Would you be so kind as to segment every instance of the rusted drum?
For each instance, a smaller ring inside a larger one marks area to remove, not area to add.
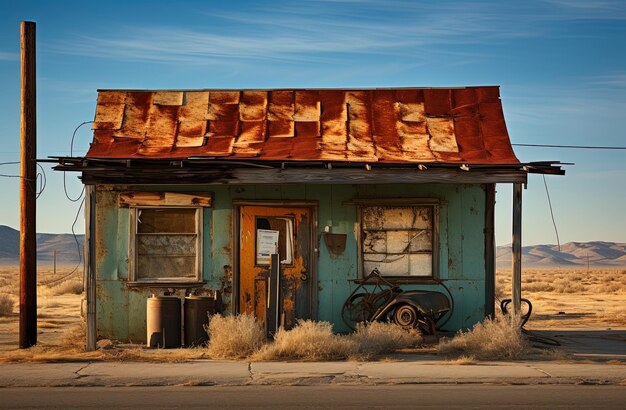
[[[194,346],[199,346],[207,343],[209,338],[205,328],[208,324],[208,313],[212,314],[216,313],[216,301],[213,297],[205,296],[189,296],[185,298],[184,309],[184,334],[185,346],[189,347]]]
[[[181,347],[181,302],[179,298],[175,296],[153,296],[147,299],[147,345],[151,348],[177,348]]]

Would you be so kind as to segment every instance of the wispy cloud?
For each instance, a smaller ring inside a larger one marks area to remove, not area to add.
[[[341,7],[320,7],[319,1],[294,4],[288,3],[272,9],[263,7],[237,12],[206,12],[212,24],[210,29],[154,26],[115,27],[107,33],[73,38],[53,45],[51,50],[62,53],[118,60],[175,63],[218,64],[225,61],[258,60],[273,60],[291,62],[335,63],[346,55],[367,54],[406,56],[422,53],[436,54],[445,46],[456,46],[482,44],[486,41],[499,41],[504,38],[538,36],[542,31],[525,21],[513,25],[501,17],[508,11],[484,5],[469,5],[455,3],[437,6],[406,2],[364,2],[356,9],[350,2],[340,1]],[[518,14],[526,12],[518,9]]]
[[[338,64],[356,55],[418,56],[422,54],[440,56],[439,60],[451,64],[462,64],[472,60],[473,55],[455,59],[448,52],[464,49],[472,55],[477,47],[470,46],[502,44],[508,39],[557,36],[554,22],[564,20],[626,18],[625,12],[614,2],[547,0],[536,2],[416,2],[393,0],[382,2],[373,0],[356,3],[351,0],[310,0],[296,3],[288,2],[267,4],[260,2],[239,11],[210,10],[203,13],[207,18],[207,26],[175,26],[151,25],[117,26],[104,33],[79,36],[51,45],[52,52],[124,61],[178,64],[182,63],[206,65],[248,63],[252,61],[278,61],[290,63]]]
[[[603,87],[609,87],[617,89],[626,90],[626,71],[624,72],[616,72],[610,73],[603,75],[597,76],[589,80],[590,85],[595,85]]]
[[[0,51],[0,61],[16,61],[19,59],[19,55],[16,53],[4,52]]]
[[[556,13],[551,13],[553,18],[584,20],[626,20],[626,9],[623,0],[543,0],[548,4],[554,6]]]

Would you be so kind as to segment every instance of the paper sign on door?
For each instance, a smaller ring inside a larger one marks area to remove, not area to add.
[[[278,253],[278,247],[279,231],[259,229],[257,229],[256,254],[256,265],[270,265],[271,255],[272,254]]]

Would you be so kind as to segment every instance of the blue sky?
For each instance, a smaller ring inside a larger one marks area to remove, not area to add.
[[[479,1],[367,1],[333,0],[244,2],[171,1],[97,2],[0,0],[0,162],[19,161],[19,21],[30,20],[37,22],[38,104],[38,157],[69,155],[72,132],[80,122],[93,120],[97,88],[269,88],[499,85],[512,143],[626,146],[626,2],[609,0]],[[556,160],[575,163],[564,177],[547,177],[561,242],[600,240],[626,242],[626,151],[598,151],[515,147],[521,161]],[[62,176],[44,164],[49,183],[38,201],[38,232],[69,232],[79,205],[65,199]],[[524,193],[523,244],[556,243],[543,181],[533,174]],[[0,177],[0,224],[18,227],[18,178]],[[496,239],[500,245],[511,241],[511,186],[498,185]],[[77,131],[73,154],[84,154],[91,137],[88,125]],[[69,194],[76,197],[82,188],[75,173],[66,175]],[[1,165],[0,174],[17,175],[18,165]],[[82,215],[76,227],[82,232]]]

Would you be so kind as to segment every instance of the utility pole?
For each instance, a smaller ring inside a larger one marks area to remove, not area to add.
[[[36,46],[36,26],[34,22],[22,21],[20,25],[21,81],[20,140],[21,144],[20,171],[20,311],[19,348],[28,348],[37,343],[37,335],[36,260]]]

